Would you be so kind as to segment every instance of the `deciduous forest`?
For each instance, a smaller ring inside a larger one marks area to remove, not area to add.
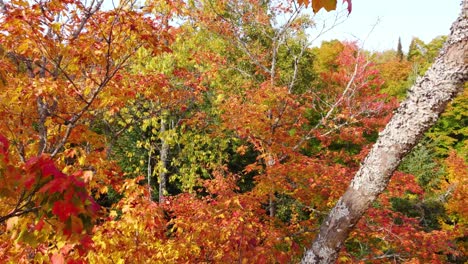
[[[357,42],[332,40],[313,47],[311,29],[321,28],[313,15],[323,8],[328,12],[342,6],[342,11],[333,13],[346,16],[353,11],[352,1],[320,0],[167,0],[163,1],[51,0],[0,0],[0,263],[400,263],[466,263],[468,259],[468,88],[468,0],[461,1],[460,15],[448,34],[426,43],[415,37],[407,50],[398,42],[393,51],[367,51]]]

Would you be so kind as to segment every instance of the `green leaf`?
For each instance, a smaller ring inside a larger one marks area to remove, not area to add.
[[[290,136],[294,136],[296,133],[296,129],[294,128],[290,130],[288,131],[290,132],[288,132]]]

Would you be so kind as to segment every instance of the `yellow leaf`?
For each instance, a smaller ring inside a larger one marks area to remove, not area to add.
[[[118,213],[117,215],[117,211],[113,210],[109,213],[109,216],[113,218],[117,217]]]
[[[84,156],[82,156],[78,158],[78,161],[79,165],[83,166],[85,163],[86,157]]]
[[[339,261],[342,262],[349,262],[350,260],[350,258],[346,256],[341,256],[340,258],[339,256]]]
[[[52,29],[57,32],[60,31],[61,27],[61,24],[59,23],[52,23],[51,26]]]
[[[21,54],[22,54],[27,50],[29,46],[28,42],[23,42],[23,43],[19,45],[18,49],[18,53]]]
[[[108,192],[108,187],[106,186],[104,186],[100,188],[99,191],[100,194],[104,194]]]

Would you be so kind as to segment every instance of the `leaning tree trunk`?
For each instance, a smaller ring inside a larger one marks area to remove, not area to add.
[[[468,0],[463,0],[461,14],[452,26],[450,34],[440,54],[432,66],[423,77],[418,79],[409,92],[408,98],[402,103],[385,129],[381,132],[377,141],[359,169],[347,190],[337,203],[321,226],[319,232],[312,245],[306,252],[301,263],[332,263],[336,261],[339,252],[349,233],[370,205],[387,186],[391,176],[407,153],[411,151],[423,135],[436,121],[447,105],[457,94],[463,90],[464,83],[468,80],[468,59],[467,55],[468,47]]]

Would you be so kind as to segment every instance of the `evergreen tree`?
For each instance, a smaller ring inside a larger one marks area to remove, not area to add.
[[[401,39],[400,36],[398,40],[397,53],[397,57],[401,63],[402,59],[403,61],[403,55],[404,57],[402,49]]]

